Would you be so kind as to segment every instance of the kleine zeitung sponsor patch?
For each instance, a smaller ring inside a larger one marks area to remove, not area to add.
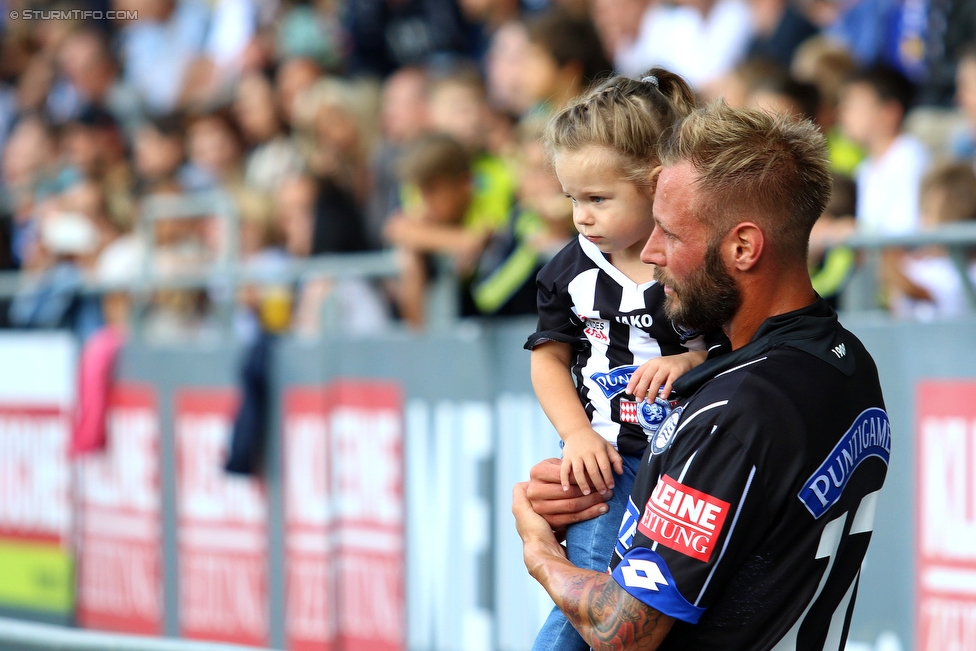
[[[667,547],[703,562],[708,562],[720,535],[731,504],[679,483],[667,475],[662,475],[648,501],[637,529],[649,538]]]

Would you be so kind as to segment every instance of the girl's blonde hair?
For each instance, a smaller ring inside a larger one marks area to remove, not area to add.
[[[659,163],[658,143],[663,133],[690,113],[698,105],[693,91],[680,76],[661,68],[651,68],[640,81],[619,75],[600,83],[589,92],[556,114],[549,121],[542,137],[550,160],[558,151],[574,151],[590,146],[600,146],[611,150],[617,157],[623,177],[638,186],[648,186],[650,173]]]

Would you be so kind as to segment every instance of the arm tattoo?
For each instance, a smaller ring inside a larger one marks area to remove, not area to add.
[[[670,628],[671,620],[627,593],[608,574],[590,573],[579,573],[568,578],[561,608],[571,622],[595,651],[618,651],[622,649],[656,649],[661,640]]]

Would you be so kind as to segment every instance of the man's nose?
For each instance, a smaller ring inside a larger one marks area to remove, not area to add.
[[[666,260],[664,248],[664,237],[663,232],[656,224],[653,230],[643,248],[640,257],[641,261],[647,264],[653,264],[661,267],[666,266]]]

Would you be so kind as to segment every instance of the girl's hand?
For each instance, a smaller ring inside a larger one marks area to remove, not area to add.
[[[682,354],[660,357],[650,360],[639,367],[632,376],[626,389],[627,393],[633,396],[638,400],[643,400],[648,396],[651,400],[658,395],[666,399],[670,395],[673,382],[682,375],[703,362],[706,356],[705,351],[691,351]]]
[[[593,487],[602,495],[614,487],[614,472],[620,474],[623,470],[621,457],[611,444],[593,430],[589,429],[578,431],[564,437],[563,457],[560,472],[560,481],[564,491],[569,491],[571,475],[585,496],[591,492],[588,479],[593,482]]]

